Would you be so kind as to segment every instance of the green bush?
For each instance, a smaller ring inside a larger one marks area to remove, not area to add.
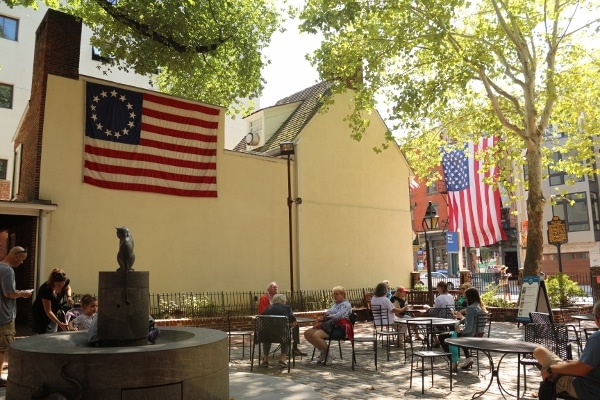
[[[562,306],[569,306],[574,304],[574,298],[587,296],[586,292],[580,288],[578,283],[571,280],[567,274],[559,274],[552,276],[548,276],[545,281],[545,283],[551,307],[556,308]],[[560,290],[562,285],[562,291]]]
[[[423,284],[417,283],[416,285],[415,283],[413,290],[418,291],[426,291],[426,286]]]
[[[501,286],[491,281],[486,287],[484,292],[481,296],[482,301],[484,302],[485,306],[496,307],[514,307],[515,303],[504,300],[501,292],[502,288]]]
[[[172,300],[168,301],[160,300],[159,305],[159,312],[162,318],[198,317],[204,317],[217,315],[218,311],[209,299],[203,296],[198,297],[192,296],[188,297],[182,296],[179,304]]]

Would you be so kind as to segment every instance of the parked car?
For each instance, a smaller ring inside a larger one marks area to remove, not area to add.
[[[442,273],[439,271],[433,271],[431,274],[432,286],[436,288],[438,281],[443,281],[447,282],[448,286],[448,290],[452,290],[457,289],[460,285],[460,279],[457,277],[451,277],[446,274]],[[424,285],[427,289],[428,285],[427,273],[425,273],[420,275],[420,279],[419,283]]]

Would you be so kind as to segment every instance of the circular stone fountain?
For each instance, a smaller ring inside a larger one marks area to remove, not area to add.
[[[10,352],[10,369],[7,388],[7,400],[28,400],[57,392],[69,399],[102,400],[197,399],[229,399],[228,346],[226,332],[201,328],[162,328],[156,345],[120,347],[90,347],[87,342],[87,332],[66,332],[34,336],[12,342]]]

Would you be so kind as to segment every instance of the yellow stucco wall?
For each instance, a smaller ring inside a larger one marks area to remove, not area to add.
[[[289,264],[286,161],[282,159],[272,159],[241,154],[223,150],[223,117],[220,124],[217,161],[218,199],[203,199],[104,189],[82,183],[84,115],[84,82],[49,76],[46,103],[40,183],[40,197],[58,205],[58,209],[49,215],[45,259],[46,269],[40,273],[43,280],[51,268],[60,267],[67,270],[75,291],[97,293],[98,272],[116,270],[118,242],[114,227],[125,225],[129,227],[135,240],[136,270],[150,271],[150,292],[174,292],[262,290],[270,280],[278,280],[282,289],[289,289]],[[376,118],[372,132],[359,143],[350,139],[348,129],[342,119],[347,108],[343,101],[332,107],[329,113],[316,115],[299,137],[297,187],[292,191],[305,201],[293,209],[299,213],[294,221],[296,246],[296,289],[328,288],[337,284],[352,287],[371,286],[383,279],[390,279],[393,284],[407,284],[410,268],[411,234],[408,189],[408,166],[396,147],[376,155],[371,149],[382,137],[383,124]]]

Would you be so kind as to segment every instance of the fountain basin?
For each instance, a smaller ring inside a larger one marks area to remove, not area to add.
[[[183,327],[161,328],[160,337],[155,345],[120,347],[90,347],[87,343],[87,332],[66,332],[33,336],[12,342],[9,354],[10,368],[7,389],[7,400],[30,400],[33,394],[43,391],[47,395],[58,391],[70,399],[102,400],[201,399],[229,399],[228,346],[226,333],[211,329]]]

